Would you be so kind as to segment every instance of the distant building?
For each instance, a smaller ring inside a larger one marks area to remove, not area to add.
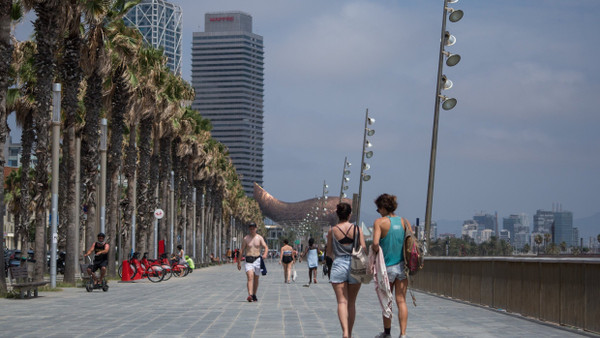
[[[490,241],[492,236],[494,236],[494,231],[491,229],[484,229],[480,231],[480,241],[481,243],[485,242]]]
[[[237,11],[205,14],[205,32],[193,32],[192,51],[192,83],[196,96],[192,106],[204,117],[210,120],[212,126],[211,135],[228,148],[229,154],[239,176],[246,195],[253,196],[254,183],[263,186],[263,152],[264,148],[263,129],[264,64],[263,37],[252,32],[252,17],[248,14]]]
[[[510,232],[508,230],[504,229],[503,228],[500,232],[499,239],[509,243],[511,242]]]
[[[572,246],[580,246],[581,242],[580,244],[579,230],[577,227],[573,227],[573,233]]]
[[[175,75],[181,75],[182,50],[182,12],[179,6],[163,0],[142,0],[139,4],[133,7],[124,18],[125,25],[137,27],[147,44],[157,49],[162,48],[165,56],[167,57],[167,65]]]
[[[560,245],[560,243],[565,242],[569,246],[573,246],[573,213],[569,211],[560,211],[558,212],[554,212],[554,228],[553,243]]]
[[[479,225],[479,229],[483,230],[485,229],[489,229],[493,231],[495,231],[496,227],[496,218],[494,215],[488,214],[480,214],[473,216],[473,220]]]
[[[477,244],[479,240],[478,231],[478,223],[473,220],[465,220],[463,223],[462,230],[461,234],[463,238],[468,237],[472,239],[473,239]]]
[[[438,238],[443,239],[457,238],[455,237],[457,236],[453,233],[442,233],[441,235],[440,233]]]
[[[533,232],[540,233],[550,233],[551,231],[552,224],[554,221],[554,211],[537,210],[535,215],[533,217]]]

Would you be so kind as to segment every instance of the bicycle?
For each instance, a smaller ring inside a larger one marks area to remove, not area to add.
[[[156,260],[149,260],[147,257],[149,253],[145,253],[140,263],[143,272],[142,277],[146,277],[152,282],[158,282],[162,281],[165,277],[167,273],[160,261]]]

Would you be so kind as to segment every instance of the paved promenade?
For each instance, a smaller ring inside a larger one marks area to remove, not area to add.
[[[341,329],[337,318],[335,297],[331,287],[319,272],[318,284],[303,288],[308,276],[306,266],[304,262],[297,265],[298,277],[296,283],[284,284],[281,267],[275,263],[268,264],[269,275],[261,277],[257,303],[246,302],[246,276],[232,264],[200,269],[184,278],[172,278],[168,281],[154,284],[147,281],[129,283],[111,282],[109,291],[94,290],[90,294],[82,288],[66,288],[61,292],[43,292],[39,298],[25,300],[15,299],[0,299],[0,337],[188,337],[341,337]],[[409,314],[408,337],[570,337],[593,336],[587,333],[544,324],[501,312],[415,292],[418,307],[408,304]],[[382,330],[381,311],[372,284],[362,286],[357,302],[357,315],[353,337],[372,337]],[[400,334],[396,318],[391,329],[393,338]]]

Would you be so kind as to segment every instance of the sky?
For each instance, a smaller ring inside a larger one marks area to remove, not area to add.
[[[264,137],[264,188],[280,201],[293,202],[321,196],[324,180],[331,196],[339,196],[344,158],[352,162],[349,193],[358,193],[365,112],[375,119],[375,135],[369,138],[375,155],[369,160],[371,180],[363,183],[361,220],[370,225],[377,215],[373,201],[382,192],[398,195],[398,213],[413,222],[418,217],[424,222],[427,193],[443,1],[337,0],[223,0],[217,1],[171,0],[183,9],[183,78],[191,81],[191,33],[204,31],[204,14],[208,12],[240,10],[253,16],[253,32],[264,37],[265,55]],[[454,67],[444,66],[444,73],[455,85],[442,93],[459,101],[453,110],[440,112],[432,213],[432,220],[468,220],[478,213],[497,213],[500,219],[516,213],[526,213],[531,218],[537,209],[550,210],[559,203],[577,219],[600,212],[600,113],[598,96],[600,92],[599,40],[600,22],[600,0],[513,0],[497,1],[461,0],[450,6],[464,11],[463,20],[445,27],[458,41],[445,50],[461,55],[462,61]]]

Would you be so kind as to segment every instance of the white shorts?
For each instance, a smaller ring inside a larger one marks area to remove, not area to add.
[[[261,259],[259,258],[252,263],[245,263],[245,271],[247,272],[253,270],[255,276],[260,276],[261,272],[261,268],[260,265]]]

